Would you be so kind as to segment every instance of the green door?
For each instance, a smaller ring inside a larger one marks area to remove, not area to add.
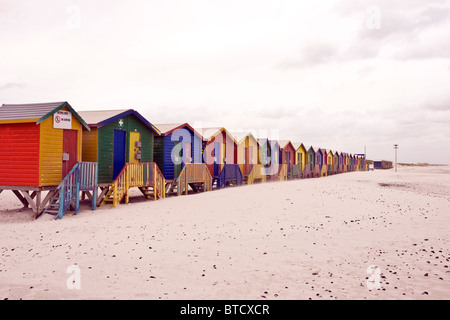
[[[181,173],[182,167],[182,163],[181,158],[179,158],[174,165],[174,178],[176,179],[179,175]],[[179,141],[175,142],[174,143],[174,149],[177,150],[181,150],[180,145],[181,142]]]

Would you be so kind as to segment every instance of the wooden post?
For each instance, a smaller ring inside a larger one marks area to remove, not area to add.
[[[153,177],[153,199],[156,200],[157,198],[157,184],[156,173],[157,175],[156,169],[156,165],[154,165],[153,167],[152,165]]]
[[[80,194],[80,167],[78,164],[78,166],[76,169],[76,182],[75,199],[75,214],[78,214],[79,210]]]
[[[25,199],[20,193],[20,192],[16,190],[12,190],[12,191],[21,202],[23,204],[24,208],[28,208],[28,203]]]
[[[96,200],[97,202],[97,198],[98,186],[97,188],[98,182],[98,165],[96,164],[94,164],[94,179],[93,183],[94,183],[92,192],[93,192],[92,206],[92,210],[96,210],[97,205]]]
[[[61,189],[59,192],[59,205],[58,214],[56,218],[59,219],[61,219],[63,216],[64,198],[64,190]]]
[[[130,186],[131,178],[130,172],[132,168],[133,167],[129,168],[131,167],[127,164],[125,170],[125,191],[124,189],[125,195],[125,204],[128,204],[129,202],[129,195],[128,191]]]
[[[41,191],[36,191],[36,209],[37,207],[36,215],[40,214],[41,210]]]
[[[37,209],[35,204],[33,200],[30,196],[28,192],[29,191],[23,190],[21,190],[22,193],[24,197],[28,203],[32,208],[32,209],[36,214],[38,210]]]

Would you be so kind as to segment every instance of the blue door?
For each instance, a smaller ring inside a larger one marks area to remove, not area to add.
[[[221,152],[220,143],[216,142],[214,142],[214,160],[215,158],[214,165],[214,177],[218,177],[220,173],[220,162]]]
[[[126,131],[116,130],[114,130],[114,141],[113,164],[113,180],[115,180],[125,165],[125,161],[126,141]]]
[[[291,151],[287,152],[286,159],[288,167],[288,173],[292,172],[291,171],[291,160],[290,156],[291,152],[289,152]]]

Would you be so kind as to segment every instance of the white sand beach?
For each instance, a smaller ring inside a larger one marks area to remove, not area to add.
[[[61,221],[47,214],[35,220],[31,209],[21,210],[21,204],[9,190],[0,194],[0,299],[271,299],[450,299],[450,167],[400,167],[399,170],[356,172],[321,178],[261,184],[151,201],[145,200],[136,192],[128,205],[121,204],[115,208],[102,206],[93,212],[85,202],[78,215],[68,212]],[[66,272],[71,265],[78,265],[80,288],[69,289],[66,282],[72,274]],[[377,266],[379,271],[379,287],[376,274],[366,273],[370,266]]]

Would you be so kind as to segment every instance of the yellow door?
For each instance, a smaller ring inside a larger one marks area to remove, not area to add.
[[[132,163],[139,163],[141,159],[141,148],[140,133],[138,132],[130,132],[130,136],[129,155],[129,162]]]
[[[222,170],[224,166],[224,164],[226,164],[227,155],[226,150],[227,152],[226,147],[226,139],[223,144],[222,142],[222,149],[220,162],[221,166],[220,164],[220,170]]]

